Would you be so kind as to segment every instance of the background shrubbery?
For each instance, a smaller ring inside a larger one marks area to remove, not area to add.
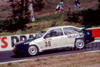
[[[74,11],[74,0],[64,0],[64,11],[60,14],[55,14],[56,6],[60,1],[61,0],[37,0],[39,1],[35,0],[38,2],[32,2],[36,4],[34,6],[33,4],[34,10],[34,15],[36,20],[35,22],[31,22],[24,24],[22,24],[26,21],[19,21],[18,19],[14,20],[11,18],[12,12],[12,8],[8,5],[10,5],[10,3],[6,1],[2,2],[0,2],[0,33],[1,33],[0,35],[11,34],[16,34],[31,33],[37,32],[44,28],[58,25],[67,25],[82,26],[100,26],[100,19],[99,21],[100,13],[100,5],[98,1],[100,0],[80,0],[80,4],[83,8],[83,10],[80,10],[78,7],[76,11]],[[68,14],[69,12],[69,6],[71,10],[70,13],[71,14],[69,18]]]

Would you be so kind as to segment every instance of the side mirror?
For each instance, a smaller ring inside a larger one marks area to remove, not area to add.
[[[44,40],[45,39],[48,37],[44,36]]]

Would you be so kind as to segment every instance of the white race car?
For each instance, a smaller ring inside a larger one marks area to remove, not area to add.
[[[41,33],[36,34],[35,38],[22,41],[18,43],[16,43],[15,47],[13,51],[14,51],[15,55],[22,54],[27,54],[33,56],[33,55],[37,55],[38,53],[43,51],[46,50],[58,48],[73,47],[78,48],[76,49],[81,49],[85,47],[85,44],[90,42],[94,40],[92,36],[91,38],[92,33],[91,35],[91,31],[84,30],[81,28],[76,27],[72,26],[55,26],[57,27],[52,27],[44,29],[40,32]]]

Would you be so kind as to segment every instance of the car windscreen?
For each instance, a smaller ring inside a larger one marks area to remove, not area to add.
[[[36,38],[41,38],[46,32],[47,31],[41,31],[40,33],[36,34],[35,38],[38,39]]]

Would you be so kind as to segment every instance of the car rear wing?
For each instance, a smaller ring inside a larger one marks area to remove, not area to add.
[[[92,37],[94,37],[96,39],[100,39],[100,27],[84,27],[80,28],[80,30],[91,31],[92,35]]]
[[[92,38],[93,37],[96,39],[100,39],[100,27],[96,27],[92,28],[86,28],[86,30],[91,30],[92,34]]]

